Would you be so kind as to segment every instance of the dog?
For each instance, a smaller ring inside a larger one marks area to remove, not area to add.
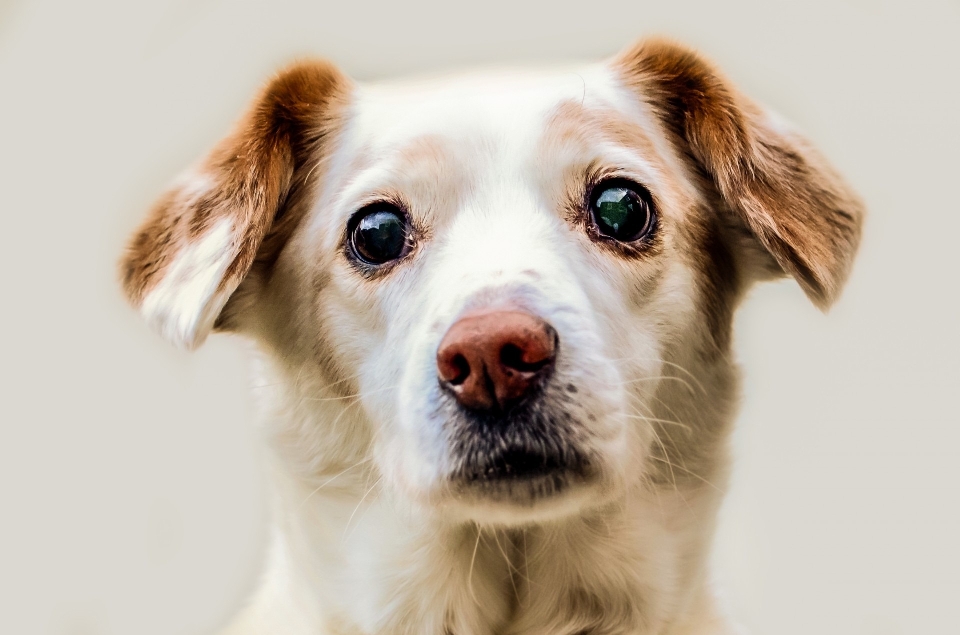
[[[730,349],[733,312],[753,282],[791,275],[814,304],[825,310],[840,294],[860,239],[863,205],[832,167],[789,124],[744,96],[702,55],[670,40],[650,38],[601,63],[570,69],[480,72],[453,77],[358,85],[324,60],[296,62],[272,78],[226,138],[164,193],[132,238],[120,265],[124,292],[150,325],[174,344],[192,350],[213,331],[237,333],[255,341],[258,409],[267,451],[273,521],[268,564],[258,592],[224,632],[233,635],[692,635],[736,632],[711,590],[707,559],[729,468],[728,443],[738,395],[738,371]]]

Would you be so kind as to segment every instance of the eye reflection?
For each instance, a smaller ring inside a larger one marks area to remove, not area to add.
[[[590,210],[597,230],[603,235],[621,242],[634,242],[647,236],[653,228],[655,219],[652,202],[645,188],[623,180],[605,181],[595,187],[591,196]]]

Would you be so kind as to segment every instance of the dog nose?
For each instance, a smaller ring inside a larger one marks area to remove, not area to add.
[[[437,355],[438,377],[464,407],[479,410],[505,410],[525,396],[551,369],[555,360],[558,340],[556,331],[546,322],[528,313],[517,311],[498,311],[464,316],[451,326],[441,342]]]

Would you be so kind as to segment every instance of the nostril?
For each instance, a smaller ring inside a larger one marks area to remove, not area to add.
[[[453,385],[459,385],[466,381],[466,380],[470,374],[470,365],[466,358],[461,354],[457,354],[450,360],[450,364],[454,372],[447,379],[448,382]]]
[[[534,373],[545,367],[552,360],[552,355],[546,354],[534,357],[541,357],[528,362],[524,360],[525,355],[528,359],[530,355],[517,345],[512,343],[507,343],[501,348],[500,355],[500,363],[504,366],[522,372]]]
[[[512,368],[519,368],[520,365],[524,365],[522,360],[523,352],[517,345],[508,343],[501,348],[500,355],[500,362],[505,366]]]

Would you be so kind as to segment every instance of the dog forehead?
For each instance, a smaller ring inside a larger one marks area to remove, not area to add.
[[[356,143],[370,149],[400,147],[423,136],[474,141],[488,139],[510,143],[535,142],[542,132],[545,119],[559,104],[568,101],[577,101],[586,105],[597,104],[612,105],[622,99],[622,92],[613,71],[602,64],[564,69],[485,71],[449,76],[361,85],[354,99],[352,130]]]

